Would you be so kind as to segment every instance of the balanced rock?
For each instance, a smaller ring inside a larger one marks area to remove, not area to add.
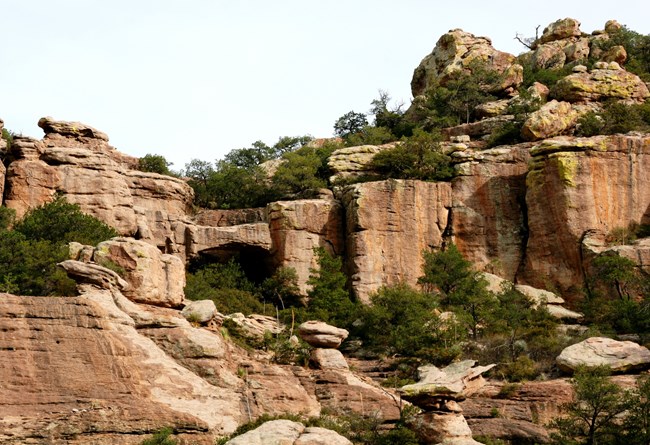
[[[217,310],[214,301],[210,300],[201,300],[197,301],[193,301],[187,304],[180,313],[189,321],[192,321],[198,323],[208,323],[213,317]]]
[[[108,136],[104,133],[88,125],[78,122],[59,121],[55,120],[51,117],[43,117],[38,122],[38,126],[42,128],[46,134],[56,133],[68,137],[72,137],[76,138],[83,137],[98,139],[105,141],[109,140]]]
[[[540,43],[544,43],[574,37],[578,37],[581,35],[580,26],[580,22],[571,18],[566,18],[564,19],[560,19],[550,24],[544,29],[541,37],[540,38]]]
[[[601,337],[591,337],[579,343],[570,346],[564,349],[556,359],[558,365],[563,371],[572,372],[582,366],[591,367],[606,366],[610,367],[612,371],[620,373],[642,369],[650,367],[650,350],[631,341],[617,341],[612,339]]]
[[[441,400],[463,400],[468,395],[475,392],[486,383],[481,374],[493,368],[495,364],[474,367],[476,360],[465,360],[450,365],[441,369],[432,365],[426,365],[418,368],[418,375],[420,379],[417,383],[404,386],[399,390],[402,398],[425,410],[441,410]]]
[[[320,321],[311,320],[303,323],[299,326],[298,331],[301,338],[311,346],[319,348],[338,348],[343,341],[347,338],[349,334],[347,330],[336,327]]]

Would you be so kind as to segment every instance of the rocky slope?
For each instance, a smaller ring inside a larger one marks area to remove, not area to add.
[[[202,328],[192,325],[178,312],[183,306],[184,264],[193,257],[206,254],[222,260],[236,253],[266,277],[280,265],[296,269],[301,291],[306,292],[310,269],[316,266],[314,247],[322,247],[344,257],[353,292],[364,303],[382,285],[404,282],[415,285],[421,273],[423,249],[437,249],[451,242],[480,269],[517,283],[552,290],[571,302],[583,287],[593,256],[608,249],[650,268],[650,247],[647,239],[628,246],[607,247],[604,237],[614,229],[650,222],[650,181],[644,173],[650,169],[650,136],[644,132],[582,138],[571,136],[579,116],[613,98],[637,103],[650,97],[646,83],[620,67],[627,55],[617,47],[604,51],[601,44],[619,25],[609,21],[604,30],[585,36],[574,19],[564,19],[550,25],[525,59],[540,68],[561,67],[589,56],[599,59],[590,70],[579,64],[550,91],[535,85],[533,93],[552,99],[525,121],[522,132],[528,142],[484,150],[483,136],[513,117],[503,113],[516,100],[523,69],[513,56],[493,49],[489,40],[457,29],[445,35],[413,74],[414,113],[428,87],[472,66],[472,60],[485,60],[505,77],[494,89],[500,101],[483,105],[483,120],[448,129],[445,150],[451,153],[457,174],[451,182],[392,180],[365,182],[322,191],[317,198],[270,203],[265,209],[193,212],[191,188],[182,179],[137,171],[137,160],[110,147],[107,135],[84,124],[43,118],[38,123],[46,135],[40,140],[17,136],[0,167],[2,203],[22,214],[61,195],[117,229],[124,236],[96,246],[74,246],[72,259],[62,265],[79,283],[80,297],[51,299],[0,294],[0,441],[4,443],[139,443],[145,435],[170,424],[189,443],[208,443],[261,414],[301,413],[316,416],[325,408],[378,414],[387,422],[400,418],[395,395],[349,369],[343,357],[327,348],[313,355],[314,369],[273,364],[267,355],[247,351],[224,338],[215,318]],[[473,433],[508,439],[548,440],[543,425],[557,414],[557,403],[571,398],[567,381],[522,384],[508,401],[499,399],[499,386],[492,383],[459,404]],[[334,153],[329,163],[337,179],[363,176],[373,155],[392,146],[349,147]],[[124,279],[100,265],[105,258],[125,269]]]

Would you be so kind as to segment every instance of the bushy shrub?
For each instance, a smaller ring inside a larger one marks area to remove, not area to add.
[[[100,242],[119,235],[116,230],[98,219],[83,213],[77,205],[69,203],[64,197],[57,197],[54,201],[31,210],[22,220],[15,224],[14,230],[22,234],[28,239],[36,241],[48,241],[54,243],[68,243],[73,241],[94,246]]]
[[[375,171],[385,178],[432,180],[450,180],[454,175],[454,171],[451,165],[451,158],[441,150],[440,142],[440,134],[429,133],[416,129],[412,137],[406,138],[399,144],[392,148],[381,151],[374,156],[369,166],[371,170]]]
[[[145,156],[139,159],[139,167],[138,165],[139,171],[156,173],[166,175],[173,175],[169,168],[173,163],[168,162],[165,157],[161,155],[151,154],[146,154]]]
[[[141,442],[141,445],[177,445],[177,441],[170,437],[173,432],[173,429],[169,427],[162,429],[156,433],[152,437]]]
[[[0,290],[25,295],[75,295],[76,285],[56,263],[69,259],[68,243],[72,241],[93,245],[117,235],[115,230],[93,217],[82,213],[78,206],[68,203],[63,197],[59,197],[52,202],[32,210],[20,221],[16,223],[13,230],[7,230],[13,218],[13,212],[5,209],[0,214],[4,227],[0,228]]]

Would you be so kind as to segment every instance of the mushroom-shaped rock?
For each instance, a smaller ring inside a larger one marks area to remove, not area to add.
[[[115,288],[121,290],[128,289],[129,284],[115,272],[97,264],[87,263],[74,260],[66,260],[58,264],[71,278],[81,284],[90,284],[102,289],[108,289]]]
[[[417,406],[426,410],[441,410],[441,401],[448,400],[464,400],[466,396],[475,392],[486,383],[481,374],[491,369],[495,364],[474,367],[476,360],[465,360],[450,365],[441,369],[432,365],[426,365],[418,368],[418,374],[420,379],[417,383],[404,386],[399,390],[402,397]]]
[[[211,300],[200,300],[198,301],[193,301],[187,304],[180,313],[189,321],[205,324],[211,320],[216,312],[216,304]]]
[[[98,139],[105,141],[109,140],[108,136],[104,133],[90,126],[79,122],[59,121],[55,120],[51,117],[43,117],[38,122],[38,126],[42,128],[46,135],[53,133],[59,134],[63,136],[76,138],[83,137]]]
[[[298,332],[301,338],[311,346],[319,348],[338,348],[343,341],[347,338],[349,334],[347,330],[335,327],[321,321],[316,321],[313,320],[302,323],[299,327]]]
[[[331,349],[316,348],[311,353],[310,360],[318,369],[349,369],[348,363],[341,352],[336,349]]]
[[[631,341],[619,341],[602,337],[591,337],[581,342],[565,348],[556,359],[558,366],[566,372],[572,372],[582,366],[588,367],[609,366],[613,372],[621,373],[643,369],[650,367],[650,350]]]

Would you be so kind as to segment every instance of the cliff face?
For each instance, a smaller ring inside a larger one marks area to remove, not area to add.
[[[342,197],[346,210],[346,233],[347,257],[352,287],[359,299],[364,302],[369,302],[369,295],[383,285],[389,285],[404,282],[415,284],[421,274],[423,250],[442,247],[443,234],[448,223],[449,209],[452,201],[450,183],[436,183],[408,180],[391,180],[357,184],[347,188]]]
[[[626,228],[633,224],[647,224],[650,220],[650,180],[645,173],[650,167],[650,137],[646,134],[585,138],[558,138],[547,140],[532,150],[531,168],[527,176],[526,202],[528,209],[528,223],[530,234],[527,245],[525,261],[522,265],[520,280],[541,287],[553,286],[571,294],[580,290],[583,283],[581,244],[585,236],[592,231],[606,234],[617,228]]]

